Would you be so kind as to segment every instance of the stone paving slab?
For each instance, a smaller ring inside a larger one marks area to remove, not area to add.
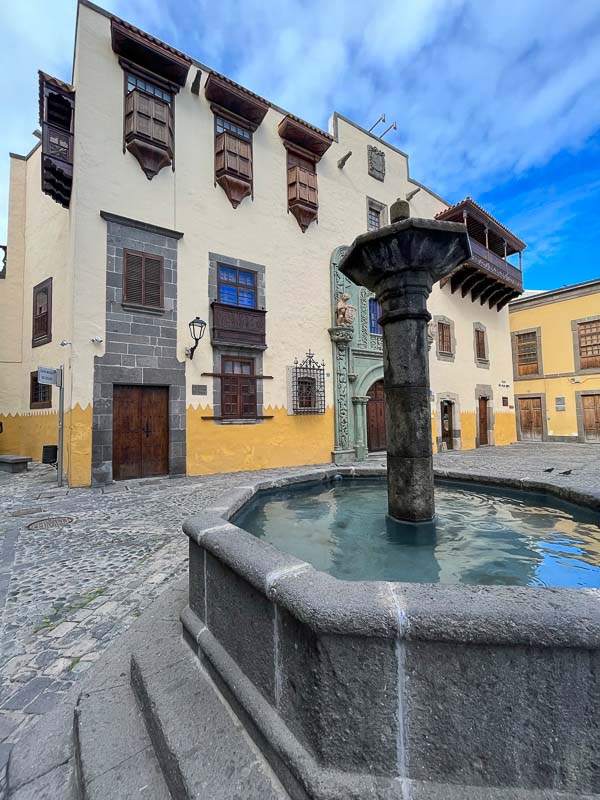
[[[103,489],[56,489],[54,468],[34,462],[26,474],[0,474],[0,742],[15,743],[38,718],[59,705],[79,677],[97,661],[109,644],[132,624],[173,579],[185,575],[187,568],[187,540],[180,530],[184,520],[204,508],[218,506],[219,499],[248,484],[249,475],[269,478],[304,471],[306,467],[175,479],[163,478],[115,483]],[[465,474],[526,478],[557,486],[571,487],[600,499],[600,445],[521,443],[507,447],[443,453],[434,457],[436,471]],[[28,529],[31,523],[52,517],[73,517],[56,528]],[[381,465],[381,458],[371,462],[374,467]]]

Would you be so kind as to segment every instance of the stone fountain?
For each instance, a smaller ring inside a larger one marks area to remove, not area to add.
[[[238,796],[300,800],[475,800],[487,799],[570,800],[600,792],[600,747],[598,674],[600,661],[600,592],[518,586],[478,586],[337,579],[254,536],[235,523],[237,513],[262,494],[321,484],[326,491],[343,480],[388,479],[389,518],[418,523],[417,535],[434,516],[431,426],[427,336],[427,299],[434,283],[460,265],[471,253],[464,225],[410,218],[405,201],[392,205],[392,225],[357,237],[340,267],[347,277],[373,291],[382,307],[389,471],[381,464],[320,466],[275,476],[248,477],[246,485],[231,488],[222,504],[202,511],[183,525],[189,539],[189,601],[181,616],[184,637],[203,668],[179,702],[193,723],[176,729],[178,743],[196,769],[204,738],[199,723],[207,715],[183,704],[208,673],[264,758],[248,768],[233,746],[223,747],[233,772],[254,781],[257,771],[272,769],[283,787],[280,792],[238,790]],[[136,691],[149,718],[148,728],[160,745],[165,728],[147,689],[151,681],[133,663]],[[167,749],[163,769],[175,797],[207,796],[180,791],[188,777]]]
[[[388,465],[388,509],[391,517],[402,521],[423,522],[432,520],[435,515],[427,328],[431,316],[427,309],[427,299],[434,283],[448,275],[470,257],[471,250],[466,228],[461,224],[409,217],[408,201],[399,200],[391,206],[392,225],[358,236],[339,265],[340,271],[355,283],[374,292],[383,312],[379,321],[383,331],[384,383],[386,399],[386,418]]]

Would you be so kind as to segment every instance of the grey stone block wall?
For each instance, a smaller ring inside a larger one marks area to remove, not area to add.
[[[180,234],[133,220],[129,220],[102,213],[107,222],[106,321],[105,355],[95,358],[92,448],[92,485],[112,482],[113,432],[113,384],[169,386],[169,475],[186,474],[186,405],[185,364],[176,359],[177,334],[177,244]],[[153,309],[147,310],[123,305],[123,253],[125,249],[162,256],[164,269],[164,310]]]

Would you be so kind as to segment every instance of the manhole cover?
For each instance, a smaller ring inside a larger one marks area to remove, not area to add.
[[[68,524],[74,521],[74,518],[67,516],[61,517],[47,518],[35,521],[27,526],[28,528],[33,530],[38,529],[58,528]]]

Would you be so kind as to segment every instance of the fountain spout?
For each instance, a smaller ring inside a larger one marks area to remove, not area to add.
[[[386,421],[388,464],[388,510],[391,517],[401,520],[419,522],[431,520],[435,515],[434,497],[427,327],[431,317],[427,309],[427,299],[435,282],[448,275],[472,255],[466,228],[463,224],[416,218],[403,218],[403,208],[392,218],[401,220],[378,230],[358,236],[339,265],[340,271],[356,284],[374,292],[382,309],[380,321],[383,332],[384,382],[386,400]]]

